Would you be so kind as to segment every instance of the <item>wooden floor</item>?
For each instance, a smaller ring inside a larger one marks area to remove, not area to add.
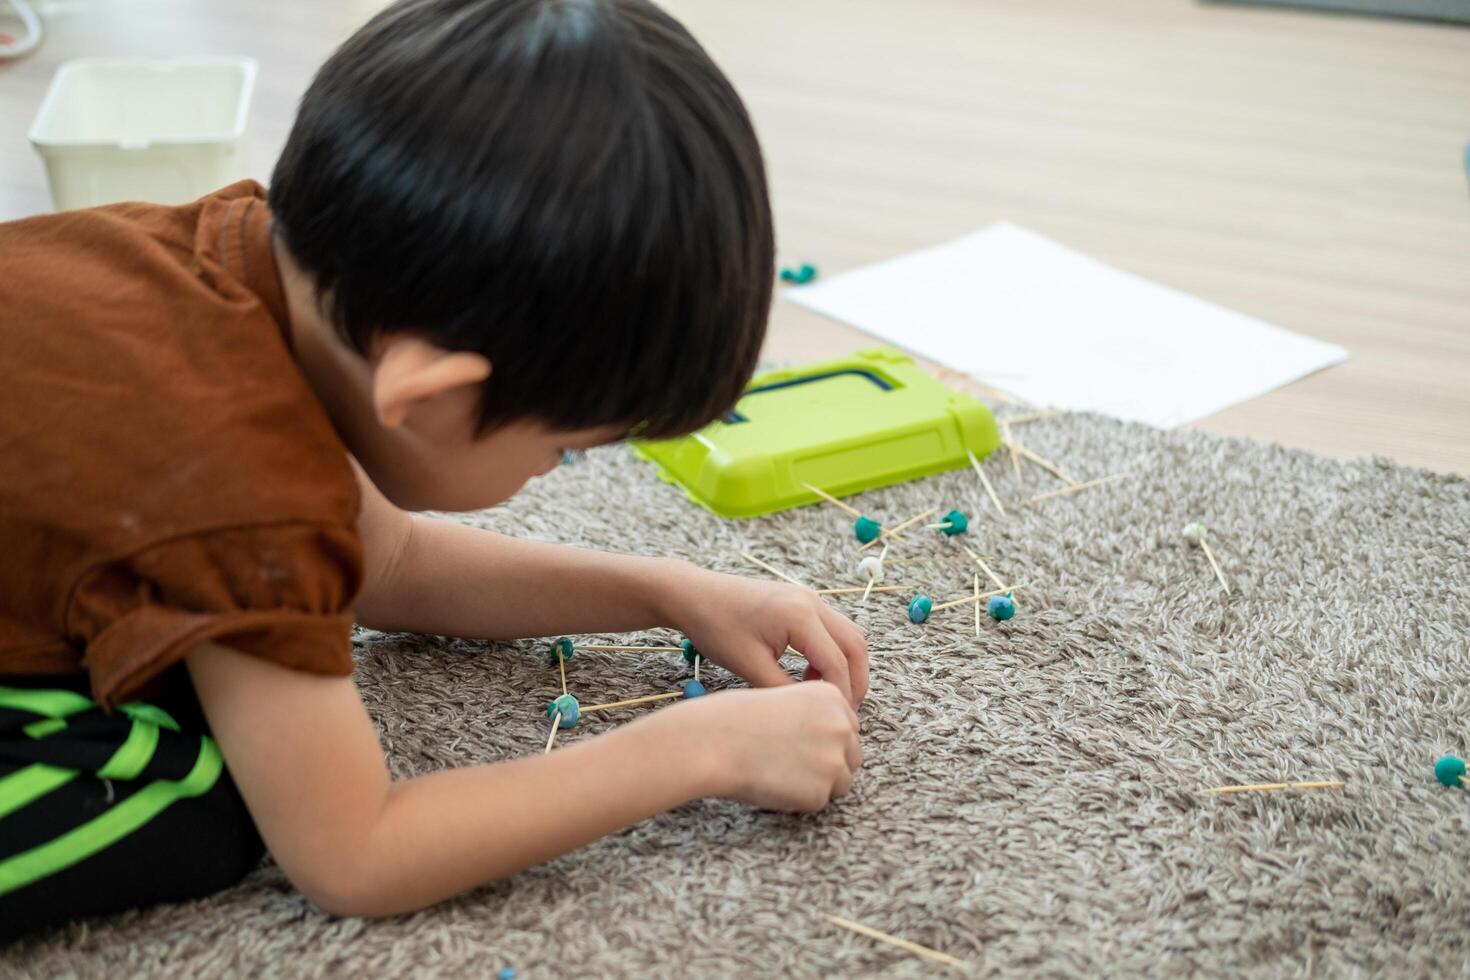
[[[668,4],[704,42],[746,95],[769,156],[783,261],[810,261],[829,274],[958,236],[1001,218],[1025,225],[1116,266],[1351,350],[1350,362],[1199,422],[1207,430],[1273,440],[1340,456],[1382,454],[1407,464],[1470,474],[1470,200],[1464,161],[1470,134],[1470,28],[1167,0],[673,0]],[[262,62],[253,115],[255,176],[265,179],[314,64],[379,4],[376,0],[56,0],[41,4],[52,30],[45,46],[25,61],[0,68],[0,220],[47,209],[43,170],[24,138],[55,65],[84,54],[244,53]],[[832,356],[871,342],[863,335],[780,300],[768,352],[791,361]]]

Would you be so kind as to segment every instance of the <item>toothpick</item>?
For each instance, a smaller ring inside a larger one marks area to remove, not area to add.
[[[981,626],[979,577],[978,573],[974,573],[973,579],[974,597],[974,616],[975,636],[979,638]]]
[[[553,716],[551,730],[543,754],[548,754],[551,750],[557,734],[561,717],[561,711],[558,707]]]
[[[1204,534],[1200,534],[1199,542],[1212,568],[1224,591],[1228,596],[1231,592],[1231,589],[1208,544]]]
[[[893,936],[853,921],[830,914],[824,914],[825,918],[833,924],[876,940],[881,941],[934,961],[955,967],[967,967],[971,964],[950,955],[916,943]]]
[[[1291,789],[1307,789],[1340,788],[1345,785],[1343,781],[1315,781],[1313,782],[1271,783],[1225,786],[1212,788],[1202,791],[1208,794],[1231,794],[1253,792],[1262,792],[1281,791]]]
[[[581,713],[584,714],[653,702],[667,699],[684,697],[681,692],[669,692],[660,694],[651,695],[609,703],[600,704],[581,708]]]
[[[855,517],[862,517],[861,512],[826,492],[808,483],[802,483],[801,485],[810,491],[816,494],[828,502],[840,508]]]
[[[694,679],[696,682],[700,681],[700,671],[702,656],[696,654],[693,659],[693,671]]]
[[[922,514],[918,515],[903,522],[888,531],[890,536],[896,538],[898,533],[906,528],[923,519],[930,516],[941,509],[938,507],[934,507]],[[864,550],[881,540],[881,536],[863,544],[859,550]],[[884,542],[886,548],[891,542]]]
[[[565,670],[565,658],[558,649],[557,658],[561,680],[561,684],[564,696],[569,693],[567,686]]]
[[[1072,493],[1107,483],[1126,477],[1129,473],[1120,473],[1081,483],[1072,485],[1031,497],[1025,503],[1032,504],[1055,497]]]
[[[1030,461],[1051,473],[1068,484],[1073,486],[1077,485],[1077,481],[1073,479],[1052,462],[1045,459],[1027,448],[1017,445],[1017,451]]]
[[[1007,588],[1006,584],[992,571],[978,555],[966,548],[966,553],[978,564],[980,568],[995,585],[1003,590]]]
[[[593,645],[577,643],[576,648],[577,652],[586,650],[602,652],[682,652],[683,648],[679,646],[657,645]]]
[[[1002,422],[1002,432],[1003,442],[1007,448],[1018,485],[1024,482],[1020,462],[1020,458],[1017,452],[1018,444],[1015,440],[1007,423]]]
[[[967,449],[966,451],[972,466],[1000,516],[1007,516],[1000,500],[973,451]]]
[[[987,599],[994,596],[1007,594],[1017,590],[1021,586],[1004,586],[999,589],[962,598],[931,606],[931,613],[971,603],[977,603],[981,600]]]
[[[890,565],[929,563],[945,563],[962,562],[968,564],[972,562],[971,558],[936,556],[919,557],[888,560],[885,564]],[[994,559],[994,555],[978,555],[979,558]]]
[[[795,585],[805,588],[806,586],[802,583],[769,564],[761,560],[746,552],[742,552],[742,557],[761,568],[769,572],[777,577]]]
[[[865,586],[839,587],[815,590],[815,594],[823,596],[834,595],[842,595],[871,592],[893,592],[907,590],[910,586],[898,585],[870,586]]]
[[[1008,425],[1023,424],[1062,415],[1067,413],[1057,410],[1045,410],[1006,417],[1003,422]]]

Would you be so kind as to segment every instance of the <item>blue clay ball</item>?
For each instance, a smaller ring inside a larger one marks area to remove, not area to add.
[[[858,541],[865,544],[874,540],[879,536],[881,525],[876,521],[866,516],[859,516],[854,523],[854,532]]]
[[[515,980],[517,974],[515,970],[507,967],[500,970],[497,974],[497,980]]]
[[[1454,756],[1447,755],[1437,761],[1434,768],[1435,775],[1439,782],[1446,786],[1457,787],[1462,785],[1460,781],[1466,774],[1467,768],[1464,760]]]
[[[575,650],[573,641],[569,637],[563,636],[550,643],[549,654],[551,662],[555,664],[558,660],[569,661],[574,657]]]
[[[1016,603],[1009,594],[1004,596],[993,596],[988,600],[986,610],[988,615],[992,618],[999,621],[1012,619],[1016,612]]]
[[[559,710],[562,714],[557,726],[562,729],[569,729],[575,726],[580,716],[580,705],[576,698],[569,694],[559,696],[547,705],[546,712],[548,717],[554,717]]]
[[[929,616],[933,605],[932,599],[920,593],[909,603],[907,611],[909,619],[916,624],[925,622]]]
[[[696,658],[708,664],[709,659],[695,648],[691,640],[685,638],[681,644],[683,652],[683,657],[690,666],[694,665]]]
[[[687,699],[703,696],[707,693],[706,689],[703,684],[696,680],[692,680],[685,681],[682,687],[684,697]]]
[[[965,533],[968,527],[968,520],[965,514],[958,510],[951,510],[942,519],[948,526],[940,529],[945,536],[952,536]]]

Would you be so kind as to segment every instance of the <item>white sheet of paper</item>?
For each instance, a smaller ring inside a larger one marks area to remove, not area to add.
[[[1111,267],[1021,227],[999,222],[966,237],[786,291],[790,299],[918,354],[971,375],[1036,405],[1095,411],[1166,428],[1190,422],[1347,359],[1347,350],[1279,328]]]

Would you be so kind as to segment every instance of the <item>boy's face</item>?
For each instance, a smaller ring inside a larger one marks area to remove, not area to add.
[[[565,450],[585,450],[626,437],[626,430],[613,427],[572,431],[553,429],[538,421],[522,420],[508,423],[483,434],[477,434],[473,416],[467,415],[454,438],[444,438],[448,432],[420,443],[410,466],[395,465],[387,472],[370,472],[379,488],[399,506],[413,510],[473,511],[501,504],[518,492],[531,479],[549,472],[562,462]]]

